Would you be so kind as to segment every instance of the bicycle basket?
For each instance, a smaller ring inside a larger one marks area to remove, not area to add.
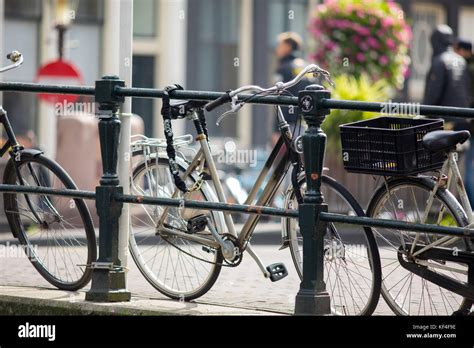
[[[387,175],[391,176],[415,174],[441,168],[446,157],[442,152],[433,153],[423,147],[422,140],[423,136],[431,131],[443,129],[444,121],[439,119],[419,119],[388,117],[379,117],[373,119],[341,125],[340,130],[342,146],[342,153],[344,168],[349,172],[363,173],[375,175]]]

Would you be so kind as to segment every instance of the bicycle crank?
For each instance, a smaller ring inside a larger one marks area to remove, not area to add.
[[[234,236],[226,232],[222,237],[223,244],[222,251],[223,256],[226,263],[235,267],[241,263],[243,254],[240,249],[238,245],[238,239]]]

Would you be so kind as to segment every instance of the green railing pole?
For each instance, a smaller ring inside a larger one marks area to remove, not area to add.
[[[103,172],[100,184],[96,189],[96,206],[99,219],[99,259],[92,264],[93,271],[91,288],[86,295],[86,300],[98,302],[111,302],[130,301],[131,295],[126,288],[126,272],[119,257],[119,218],[121,214],[123,203],[116,200],[115,196],[123,194],[123,189],[120,185],[117,173],[118,147],[120,132],[120,121],[118,117],[118,111],[125,98],[117,96],[113,93],[115,87],[125,85],[123,81],[114,76],[107,76],[96,82],[95,100],[99,105],[99,132]]]
[[[296,297],[295,310],[295,315],[326,315],[331,313],[330,306],[330,298],[324,280],[324,237],[328,223],[319,219],[319,213],[328,211],[321,190],[321,181],[326,141],[326,136],[322,130],[321,125],[330,110],[324,109],[317,109],[318,100],[330,97],[330,92],[318,85],[312,85],[299,92],[299,110],[309,126],[303,137],[303,144],[304,164],[306,175],[307,188],[303,203],[299,207],[299,220],[300,230],[303,237],[303,279]]]

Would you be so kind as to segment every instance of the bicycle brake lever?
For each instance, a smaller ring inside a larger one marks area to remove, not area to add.
[[[320,69],[315,72],[314,73],[315,77],[317,75],[324,77],[322,78],[327,82],[334,88],[336,87],[335,84],[331,78],[331,76],[329,72],[323,69],[319,68]]]
[[[236,95],[232,97],[231,106],[231,108],[218,117],[218,118],[215,125],[220,126],[221,121],[226,117],[231,114],[236,113],[242,108],[244,104],[238,101],[238,96]]]

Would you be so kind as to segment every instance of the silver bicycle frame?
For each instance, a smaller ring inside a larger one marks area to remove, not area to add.
[[[469,227],[474,223],[472,210],[456,160],[457,154],[456,152],[450,152],[442,167],[439,178],[429,196],[423,215],[422,223],[426,222],[436,194],[442,183],[442,179],[441,177],[445,172],[448,178],[446,185],[448,191],[451,186],[453,179],[456,184],[456,190],[459,195],[461,205],[465,212],[468,219]],[[447,246],[461,239],[460,237],[445,236],[433,242],[414,252],[417,243],[422,233],[417,232],[410,251],[411,256],[416,256],[436,246]],[[441,265],[430,263],[430,266],[444,269],[448,269],[454,272],[465,274],[467,271]],[[443,217],[444,209],[442,209],[439,214],[437,223],[440,223]],[[418,260],[417,263],[424,264],[428,262]]]
[[[271,153],[250,192],[244,204],[252,204],[270,171],[273,168],[268,180],[264,187],[262,192],[255,204],[264,206],[270,203],[274,197],[280,185],[282,176],[286,172],[290,165],[288,154],[288,150],[281,136]],[[241,249],[248,252],[257,264],[264,276],[269,278],[269,274],[265,266],[253,249],[249,241],[261,216],[256,214],[249,215],[240,233],[236,232],[231,213],[227,212],[223,212],[227,232],[238,238],[238,242]],[[212,180],[218,200],[223,203],[227,201],[223,188],[218,175],[214,160],[211,153],[208,142],[206,138],[199,138],[200,148],[185,171],[182,178],[184,180],[196,170],[201,167],[206,163],[211,175]],[[215,248],[219,246],[225,247],[225,243],[219,233],[211,231],[214,238],[208,238],[184,233],[163,227],[169,207],[164,207],[163,212],[156,226],[157,231],[159,230],[168,233]],[[175,188],[171,198],[176,198],[180,191]]]

